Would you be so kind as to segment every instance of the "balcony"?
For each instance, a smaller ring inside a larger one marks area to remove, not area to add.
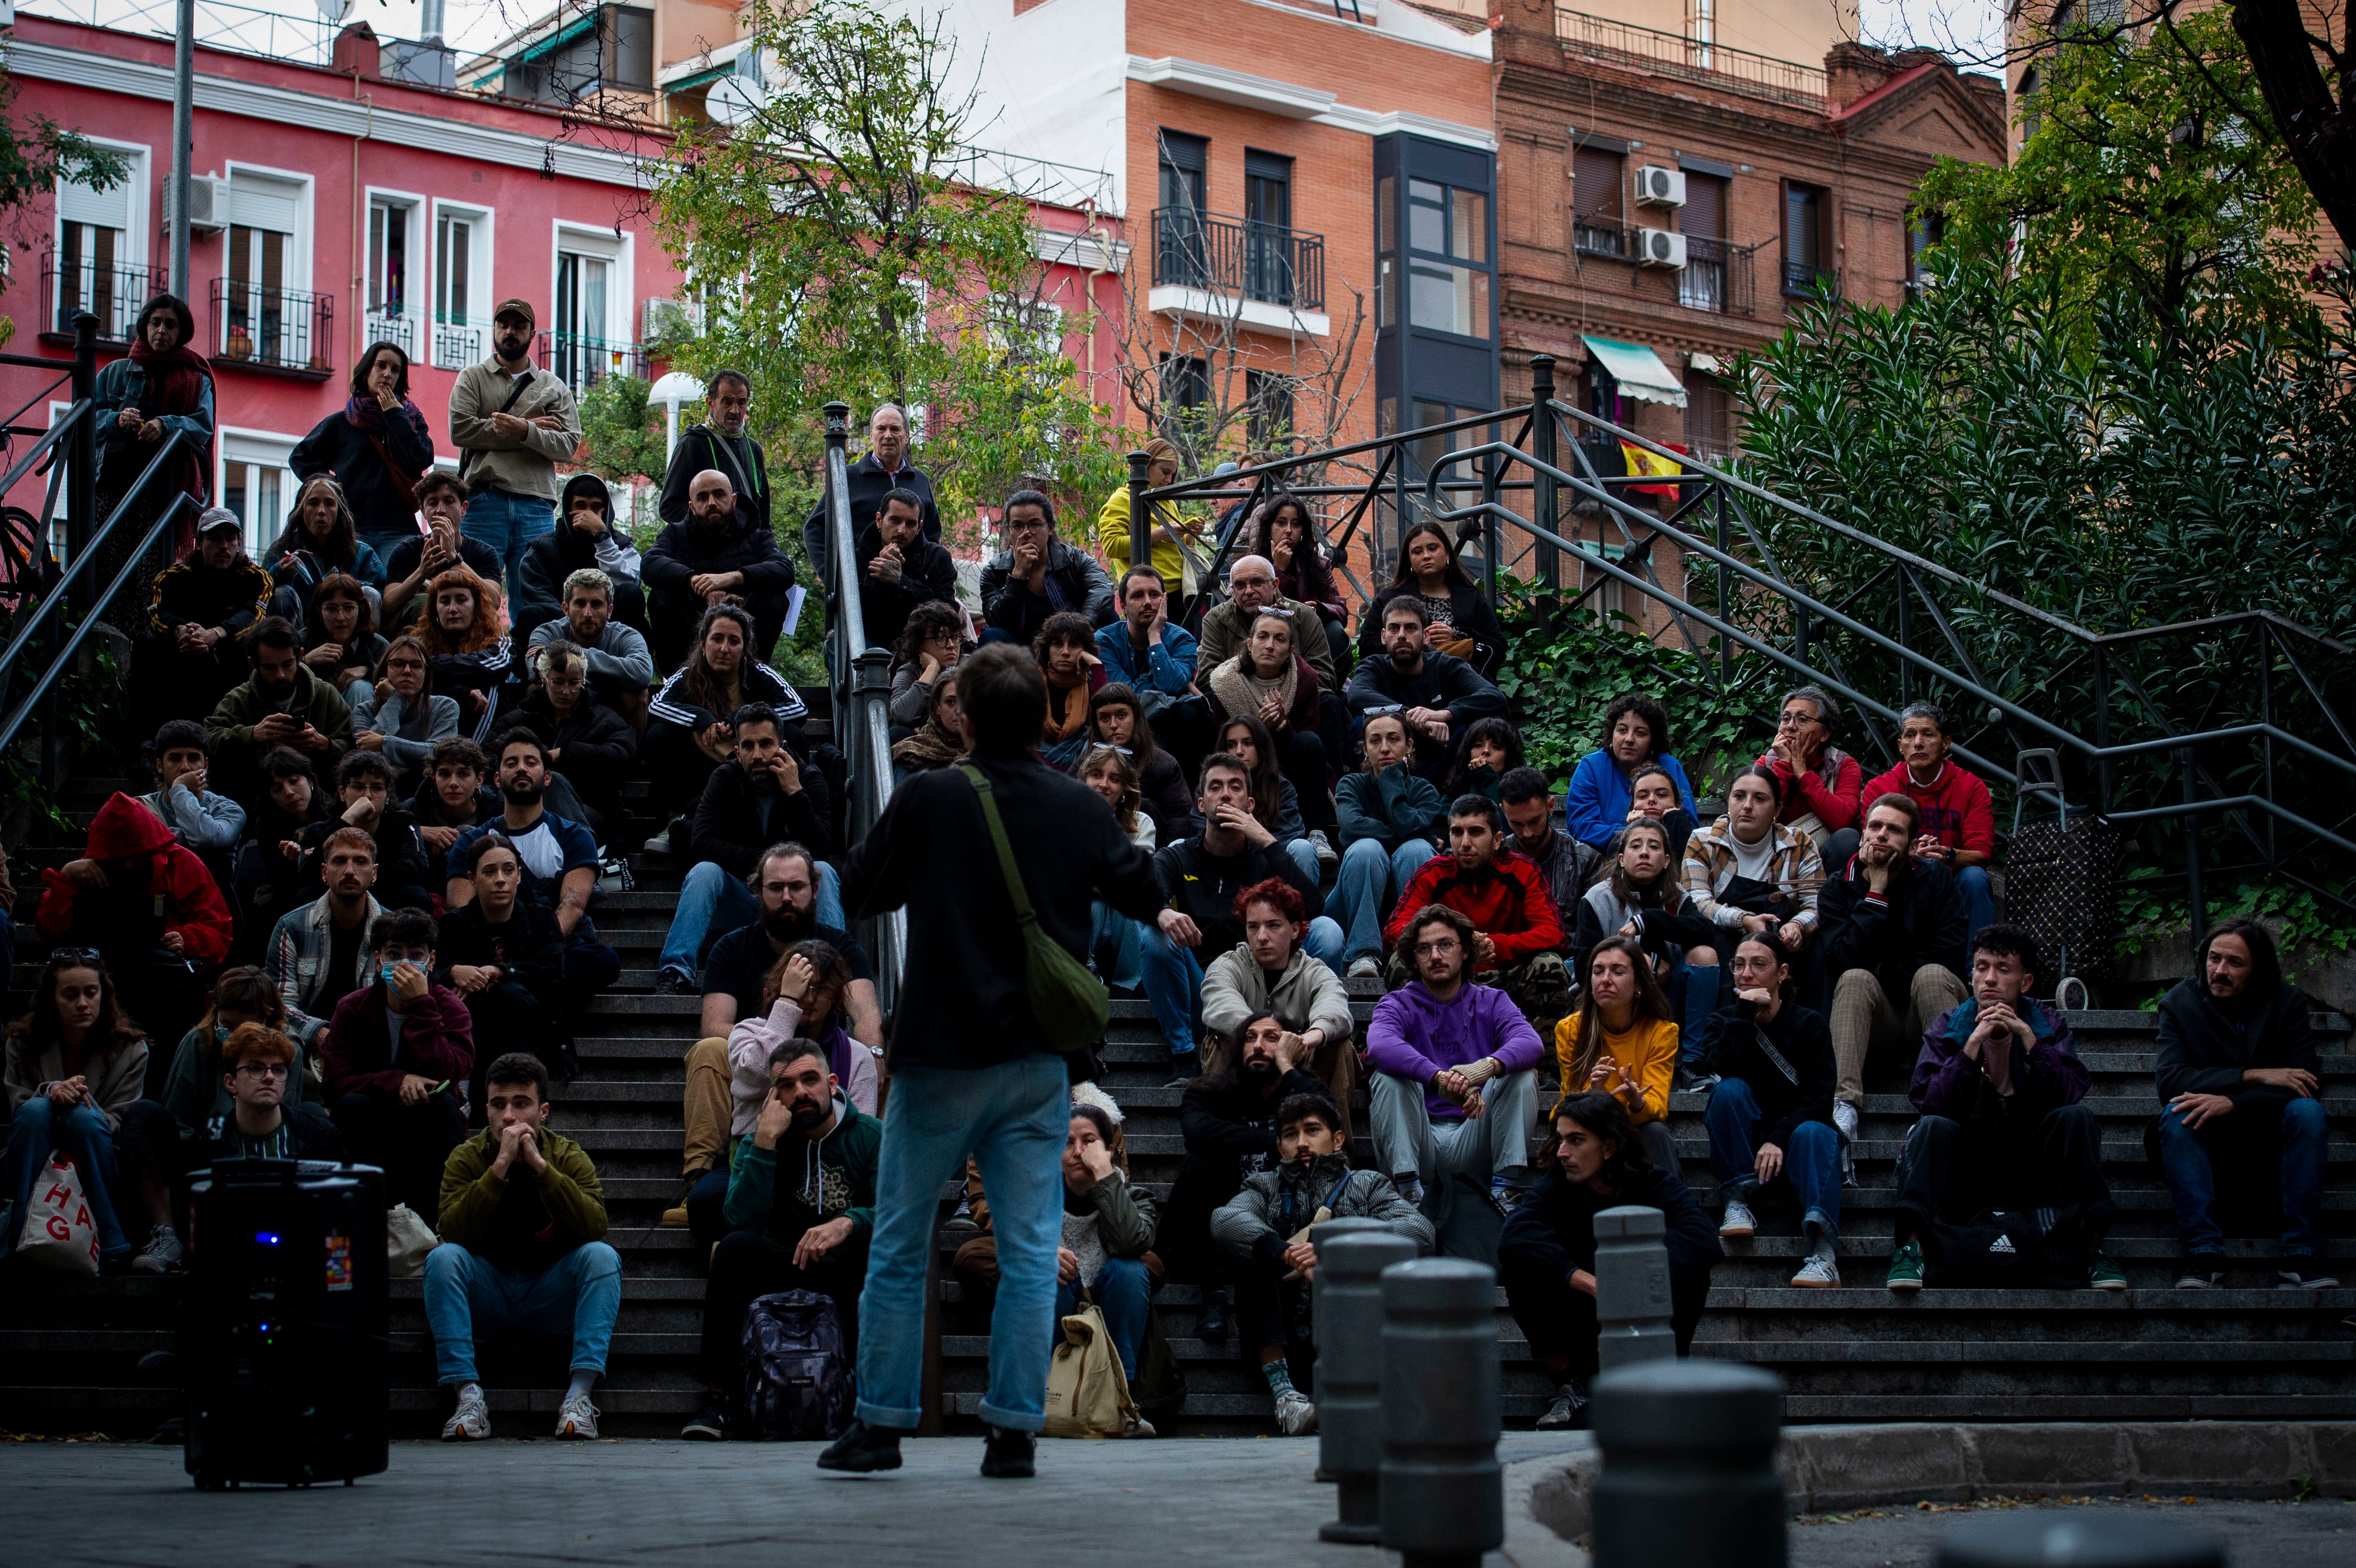
[[[1323,310],[1323,237],[1272,224],[1205,214],[1190,207],[1164,207],[1153,211],[1155,287],[1240,295],[1247,301],[1318,313]]]
[[[414,364],[418,358],[419,318],[405,312],[390,312],[371,307],[364,316],[364,343],[371,345],[380,341],[392,343]]]
[[[490,357],[489,321],[437,312],[433,318],[431,328],[431,363],[437,369],[459,370]]]
[[[40,273],[42,294],[41,335],[71,339],[74,333],[73,317],[85,309],[99,317],[98,338],[101,343],[127,344],[142,303],[165,287],[165,271],[117,263],[100,263],[91,259],[60,258],[54,251],[45,253]]]
[[[645,379],[647,366],[639,343],[612,340],[563,332],[542,332],[539,338],[539,360],[579,395],[608,375],[620,374]]]
[[[1627,227],[1599,217],[1580,217],[1573,220],[1573,250],[1580,255],[1634,263],[1638,260],[1634,232]]]
[[[214,362],[324,380],[334,372],[333,296],[234,278],[215,278],[210,286],[211,323]]]
[[[1687,263],[1678,275],[1679,304],[1688,308],[1746,317],[1755,314],[1753,250],[1733,246],[1725,241],[1690,235],[1686,237]]]
[[[1841,274],[1838,269],[1802,261],[1794,261],[1787,258],[1782,265],[1782,284],[1783,295],[1790,297],[1814,297],[1821,285],[1828,285],[1831,293],[1837,297],[1841,294]]]
[[[1718,46],[1707,40],[1643,27],[1558,6],[1555,12],[1557,38],[1566,51],[1610,64],[1623,64],[1655,74],[1822,110],[1826,98],[1826,74],[1819,68]]]

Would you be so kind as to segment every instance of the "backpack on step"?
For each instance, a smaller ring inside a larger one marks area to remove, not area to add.
[[[744,1375],[742,1411],[747,1435],[764,1441],[819,1441],[838,1438],[851,1423],[854,1402],[854,1370],[846,1354],[833,1301],[826,1295],[799,1289],[759,1296],[746,1309],[742,1339]]]
[[[1934,1287],[2042,1288],[2076,1289],[2086,1285],[2090,1244],[2075,1205],[2059,1208],[1981,1212],[1966,1222],[1934,1221],[1926,1246],[1926,1283]]]

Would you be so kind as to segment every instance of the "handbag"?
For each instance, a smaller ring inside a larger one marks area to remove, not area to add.
[[[2054,757],[2049,749],[2022,751],[2017,764],[2022,781],[2005,864],[2006,910],[2010,918],[2032,932],[2053,971],[2056,996],[2062,977],[2099,978],[2110,972],[2117,945],[2119,872],[2128,836],[2125,829],[2083,808],[2073,811],[2062,793],[2057,760],[2051,763],[2049,775],[2033,776],[2032,763]],[[2020,800],[2033,794],[2052,801],[2055,816],[2022,824]]]
[[[427,1255],[439,1242],[434,1231],[405,1203],[394,1205],[386,1217],[389,1261],[388,1278],[420,1278],[424,1273]]]
[[[413,513],[420,509],[415,491],[415,478],[404,472],[396,463],[383,439],[373,433],[363,430],[362,434],[376,453],[395,493],[408,510]]]
[[[71,1159],[62,1152],[55,1152],[33,1183],[16,1251],[17,1258],[59,1273],[93,1276],[99,1273],[100,1243],[80,1173]]]
[[[1083,1289],[1073,1313],[1061,1319],[1062,1336],[1055,1348],[1046,1387],[1044,1436],[1068,1438],[1120,1437],[1138,1416],[1119,1359],[1111,1342],[1100,1311]]]
[[[1055,1052],[1066,1054],[1086,1049],[1103,1037],[1109,1014],[1109,998],[1101,982],[1038,925],[987,778],[970,762],[958,768],[976,791],[1021,931],[1024,950],[1024,993],[1045,1042]]]

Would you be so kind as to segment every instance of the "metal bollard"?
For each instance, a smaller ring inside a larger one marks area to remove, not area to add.
[[[1954,1526],[1942,1540],[1936,1561],[1940,1568],[2225,1568],[2228,1554],[2219,1541],[2150,1520],[2107,1511],[2097,1520],[2027,1513],[1976,1519]]]
[[[1494,1269],[1458,1259],[1434,1258],[1396,1263],[1382,1271],[1381,1393],[1383,1452],[1379,1474],[1379,1544],[1402,1554],[1403,1568],[1479,1568],[1483,1554],[1502,1545],[1505,1536],[1502,1467],[1496,1456],[1502,1400]]]
[[[1773,1460],[1780,1427],[1782,1380],[1765,1369],[1713,1361],[1669,1359],[1623,1367],[1601,1374],[1593,1386],[1594,1431],[1604,1459],[1592,1498],[1594,1568],[1782,1568],[1786,1561],[1786,1499]]]
[[[1665,1216],[1659,1209],[1629,1205],[1598,1212],[1592,1224],[1597,1243],[1595,1269],[1600,1366],[1602,1370],[1676,1357],[1668,1261],[1664,1241]]]
[[[1317,1347],[1316,1397],[1320,1439],[1320,1477],[1338,1484],[1338,1517],[1320,1527],[1320,1539],[1342,1543],[1376,1544],[1379,1538],[1379,1474],[1383,1454],[1381,1385],[1384,1316],[1381,1275],[1386,1267],[1417,1258],[1417,1243],[1377,1221],[1343,1219],[1317,1226],[1312,1235],[1318,1255],[1312,1305]]]

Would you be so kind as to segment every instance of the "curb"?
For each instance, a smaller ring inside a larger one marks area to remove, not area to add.
[[[2356,1492],[2356,1423],[2190,1422],[2137,1423],[1953,1424],[1922,1423],[1799,1427],[1785,1430],[1776,1457],[1793,1514],[1826,1512],[1894,1502],[1962,1502],[2042,1490],[2105,1495],[2153,1492],[2250,1498],[2296,1496],[2305,1489],[2342,1494]],[[1573,1543],[1590,1532],[1590,1495],[1602,1455],[1591,1446],[1580,1452],[1519,1461],[1507,1467],[1508,1558],[1521,1568],[1576,1568],[1587,1560]]]

